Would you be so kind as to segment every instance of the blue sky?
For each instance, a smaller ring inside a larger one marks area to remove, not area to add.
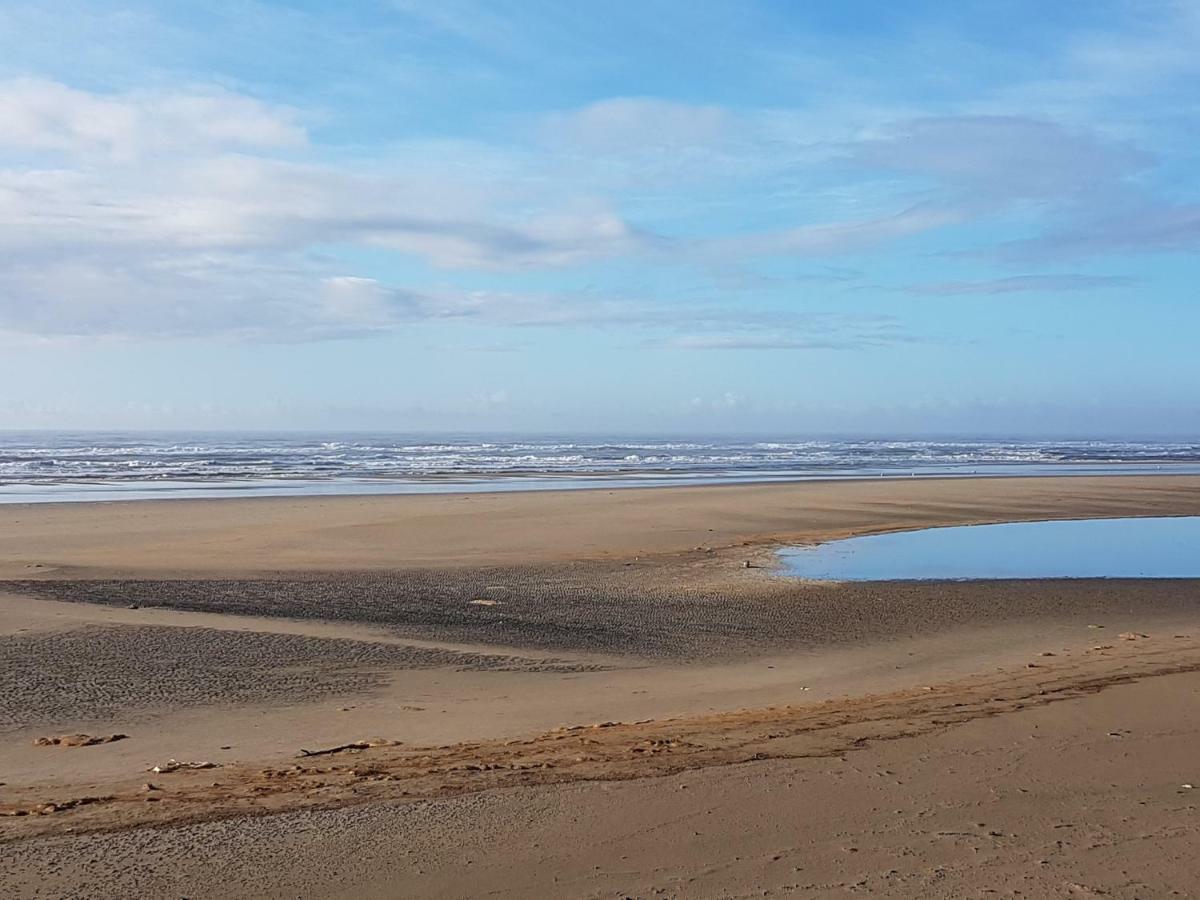
[[[1200,307],[1195,300],[1200,232],[1200,3],[1158,0],[1078,3],[508,2],[216,3],[77,3],[0,4],[0,427],[306,428],[492,431],[1089,434],[1194,434],[1200,425]]]

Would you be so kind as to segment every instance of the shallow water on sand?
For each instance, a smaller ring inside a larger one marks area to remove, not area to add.
[[[780,551],[785,575],[808,579],[842,581],[1003,579],[1048,578],[1200,578],[1200,517],[1148,517],[1059,521],[1042,521],[970,526],[943,527],[859,537]]]

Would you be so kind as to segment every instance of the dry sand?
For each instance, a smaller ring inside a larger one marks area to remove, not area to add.
[[[1200,868],[1196,851],[1197,792],[1181,785],[1196,782],[1200,675],[1176,675],[1113,688],[1082,699],[990,718],[899,740],[874,742],[843,756],[760,761],[648,779],[503,789],[446,800],[371,804],[113,833],[66,835],[6,845],[0,872],[17,896],[68,897],[617,897],[885,896],[900,897],[1194,897]]]
[[[0,813],[0,887],[13,896],[748,896],[847,892],[961,897],[989,889],[1026,896],[1187,894],[1198,872],[1188,744],[1200,729],[1200,583],[1187,580],[819,585],[781,579],[765,568],[779,543],[927,525],[1109,515],[1200,514],[1200,478],[1165,476],[912,481],[451,496],[181,501],[0,507]],[[129,737],[90,747],[35,746],[35,737],[82,733]],[[218,768],[153,775],[145,769],[169,759],[213,762]],[[309,758],[298,753],[379,738],[378,745]]]

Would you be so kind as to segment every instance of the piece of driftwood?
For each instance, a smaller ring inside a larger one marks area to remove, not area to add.
[[[395,745],[400,742],[384,740],[368,740],[353,742],[324,749],[310,750],[301,748],[298,754],[299,758],[330,755],[351,750],[363,750],[375,747]]]

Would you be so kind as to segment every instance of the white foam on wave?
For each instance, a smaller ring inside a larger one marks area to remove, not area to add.
[[[893,474],[978,472],[1004,474],[1042,467],[1049,470],[1091,466],[1119,470],[1166,465],[1200,465],[1200,445],[1184,442],[940,440],[701,440],[634,438],[594,440],[556,437],[499,439],[491,436],[442,437],[432,440],[386,435],[215,435],[159,436],[139,434],[0,434],[0,486],[154,482],[225,483],[296,480],[321,481],[515,478],[532,476],[637,478],[820,477]]]

